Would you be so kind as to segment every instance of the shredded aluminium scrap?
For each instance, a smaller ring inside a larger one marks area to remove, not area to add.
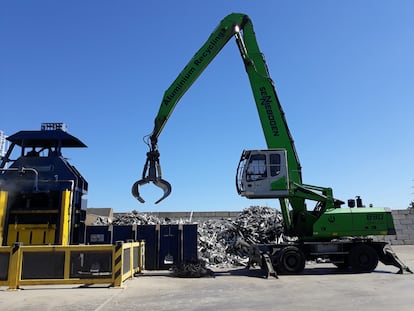
[[[282,239],[283,227],[282,215],[277,210],[267,207],[253,206],[243,210],[234,220],[222,219],[214,219],[198,224],[199,242],[199,257],[207,262],[207,266],[218,267],[224,267],[245,266],[248,262],[249,245],[254,244],[271,243],[280,241]]]

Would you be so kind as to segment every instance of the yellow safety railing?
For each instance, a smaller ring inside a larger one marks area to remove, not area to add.
[[[7,286],[12,290],[17,289],[21,286],[28,285],[71,284],[110,284],[115,287],[122,287],[123,282],[145,269],[145,242],[117,242],[116,245],[72,245],[68,246],[54,245],[25,246],[20,243],[16,243],[11,246],[0,247],[0,286]]]

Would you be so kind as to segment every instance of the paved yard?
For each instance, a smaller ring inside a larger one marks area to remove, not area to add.
[[[170,277],[166,272],[148,272],[125,283],[125,288],[119,289],[92,286],[88,288],[81,288],[77,286],[29,286],[17,291],[9,291],[4,287],[0,287],[0,310],[80,310],[108,311],[113,310],[125,311],[130,310],[209,310],[213,311],[230,310],[337,310],[357,311],[382,310],[413,310],[414,274],[397,275],[397,268],[380,264],[374,272],[369,274],[356,274],[340,273],[330,264],[313,264],[307,266],[303,275],[295,276],[281,276],[277,279],[264,279],[259,277],[257,271],[248,272],[242,269],[227,271],[216,271],[215,278],[189,279],[181,279]],[[414,268],[414,246],[393,246],[396,253],[409,267]]]

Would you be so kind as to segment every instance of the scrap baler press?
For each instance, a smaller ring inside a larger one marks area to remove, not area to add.
[[[0,161],[0,245],[6,246],[18,242],[28,245],[64,245],[84,243],[86,204],[86,196],[88,189],[88,183],[79,172],[62,154],[62,148],[82,148],[87,147],[84,143],[67,132],[65,123],[43,123],[40,131],[20,131],[8,137],[10,145],[5,155]]]

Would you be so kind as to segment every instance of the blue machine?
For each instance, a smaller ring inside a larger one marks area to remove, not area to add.
[[[5,156],[0,159],[0,245],[11,245],[16,242],[21,242],[25,245],[41,245],[48,244],[63,245],[84,243],[84,223],[86,212],[86,196],[89,185],[75,167],[70,164],[62,154],[63,148],[86,148],[85,144],[75,137],[66,132],[66,126],[61,123],[43,123],[40,131],[21,131],[8,137],[7,140],[11,143]],[[20,147],[20,151],[15,152],[16,147]],[[18,158],[12,160],[13,156]]]

